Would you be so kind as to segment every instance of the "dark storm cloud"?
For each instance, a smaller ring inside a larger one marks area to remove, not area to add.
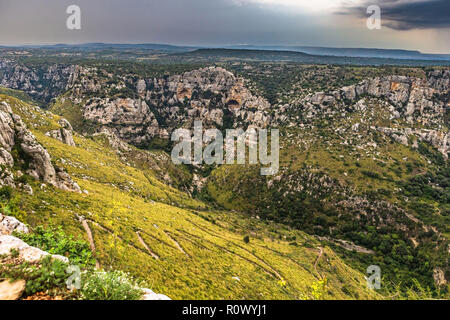
[[[450,28],[450,0],[374,0],[368,2],[364,5],[360,5],[348,8],[340,13],[343,14],[352,14],[363,17],[367,16],[366,10],[369,5],[378,4],[381,9],[382,22],[384,26],[398,30],[422,29],[433,28]]]

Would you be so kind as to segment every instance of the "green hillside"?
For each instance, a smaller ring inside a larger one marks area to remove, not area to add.
[[[20,115],[42,145],[47,149],[56,165],[64,168],[81,187],[83,193],[65,192],[30,179],[29,183],[34,191],[33,196],[16,190],[11,201],[15,205],[14,215],[26,222],[33,228],[39,226],[61,226],[68,233],[79,239],[89,240],[85,229],[78,217],[84,217],[92,233],[95,247],[94,255],[100,266],[105,269],[113,268],[128,271],[146,282],[149,288],[175,299],[357,299],[382,298],[377,294],[367,289],[363,274],[346,264],[330,247],[301,231],[231,211],[218,210],[161,181],[161,172],[168,172],[173,181],[181,181],[183,176],[190,174],[164,161],[136,162],[136,155],[147,154],[149,159],[165,159],[163,153],[138,150],[128,153],[129,158],[120,157],[102,136],[91,137],[74,134],[75,148],[45,135],[47,131],[58,128],[59,117],[32,107],[27,103],[7,95],[0,95],[0,101],[7,101],[12,107],[14,112]],[[320,284],[326,279],[323,289]]]

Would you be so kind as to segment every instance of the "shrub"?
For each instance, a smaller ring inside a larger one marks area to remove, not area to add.
[[[17,280],[22,279],[26,281],[25,295],[31,295],[35,293],[52,289],[61,288],[59,289],[65,288],[65,282],[68,276],[66,272],[67,264],[59,260],[50,258],[52,256],[47,256],[42,259],[39,265],[37,265],[24,262],[18,265],[9,265],[7,264],[0,266],[0,278],[6,279]]]
[[[76,240],[71,236],[66,235],[63,231],[61,227],[57,228],[52,228],[46,229],[39,225],[31,234],[18,234],[16,235],[30,245],[37,247],[52,254],[62,255],[68,257],[71,263],[72,264],[79,265],[83,267],[95,266],[95,260],[93,256],[88,243],[84,241]]]
[[[14,217],[20,220],[25,220],[26,214],[23,210],[20,209],[20,198],[16,196],[16,193],[13,188],[7,186],[0,189],[0,213],[5,215]]]
[[[102,271],[91,273],[84,273],[82,277],[82,283],[80,291],[82,300],[139,300],[143,297],[143,292],[139,287],[139,283],[125,273],[120,271],[110,271],[106,272]]]
[[[10,200],[12,198],[13,192],[14,192],[12,187],[8,186],[5,186],[0,188],[0,199],[3,200]]]
[[[244,237],[243,240],[247,245],[250,241],[250,239],[248,235]]]
[[[380,175],[378,173],[370,171],[364,170],[361,172],[366,176],[373,179],[381,179]]]

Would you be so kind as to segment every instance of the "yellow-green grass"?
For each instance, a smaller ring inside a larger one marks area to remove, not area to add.
[[[80,136],[75,136],[76,147],[67,146],[55,139],[45,136],[45,130],[56,125],[57,117],[40,113],[40,119],[30,119],[23,109],[22,114],[39,141],[46,147],[55,163],[65,168],[86,193],[67,192],[48,186],[43,187],[37,180],[31,183],[34,195],[21,194],[19,204],[26,213],[24,219],[33,227],[40,225],[62,226],[65,231],[79,238],[89,240],[79,220],[79,215],[85,217],[92,232],[96,249],[95,256],[103,269],[115,268],[130,272],[147,282],[149,288],[177,299],[313,299],[311,286],[324,276],[328,281],[323,299],[355,299],[382,298],[377,293],[367,290],[364,275],[348,266],[328,247],[324,247],[324,253],[317,262],[322,244],[304,233],[276,224],[270,224],[235,212],[215,211],[203,203],[157,180],[151,170],[144,171],[123,163],[112,149],[94,140]],[[7,98],[15,110],[26,106],[15,99]],[[156,259],[147,251],[147,247],[160,258]],[[248,235],[251,240],[248,244],[242,239]],[[32,126],[39,121],[42,125]],[[138,233],[145,243],[140,242]]]

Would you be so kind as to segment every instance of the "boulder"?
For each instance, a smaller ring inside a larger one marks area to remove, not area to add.
[[[29,233],[29,231],[26,225],[22,223],[14,217],[4,216],[0,213],[0,235],[10,235],[14,232],[25,233]]]
[[[73,131],[73,128],[69,121],[63,118],[61,118],[58,122],[61,127],[67,130],[72,131]]]
[[[14,164],[14,160],[12,156],[8,151],[1,147],[0,148],[0,165],[4,165],[8,167],[12,167]]]
[[[5,280],[1,282],[0,283],[0,300],[18,300],[22,295],[25,289],[26,285],[26,281],[24,280],[17,280],[13,282],[10,282],[10,280]]]
[[[51,131],[46,133],[46,135],[56,139],[70,146],[75,146],[75,142],[74,142],[72,133],[71,131],[64,128],[60,128],[60,129]]]
[[[149,289],[143,289],[144,293],[144,295],[141,300],[171,300],[170,298],[165,295],[161,294],[158,294]]]

